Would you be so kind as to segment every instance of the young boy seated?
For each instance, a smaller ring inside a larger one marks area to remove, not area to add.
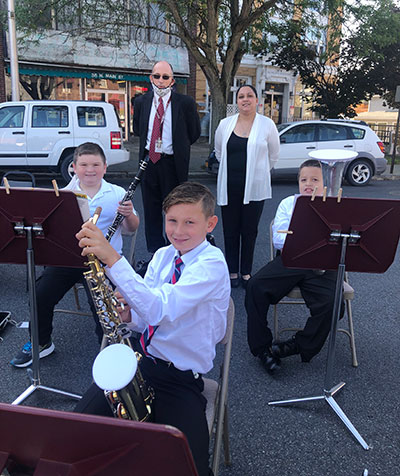
[[[279,253],[275,258],[260,270],[250,279],[246,291],[245,304],[248,321],[248,344],[253,355],[259,357],[264,368],[271,374],[280,368],[280,359],[299,353],[303,362],[308,362],[321,350],[330,330],[333,307],[337,272],[333,271],[319,271],[300,269],[288,269],[283,264]],[[310,311],[310,315],[303,330],[299,331],[289,340],[273,343],[272,333],[267,322],[267,314],[270,304],[277,304],[295,285],[299,287],[306,304]],[[322,195],[323,189],[322,169],[318,160],[307,160],[300,167],[298,180],[299,184],[299,193],[303,195],[311,195],[316,187],[316,195]],[[273,245],[278,250],[282,250],[287,235],[276,231],[281,230],[288,230],[295,203],[295,196],[290,196],[281,201],[277,210],[273,226]],[[344,309],[342,304],[342,316]]]
[[[107,168],[106,160],[103,150],[97,144],[87,142],[77,147],[74,152],[73,165],[75,176],[66,188],[75,191],[83,192],[88,198],[90,214],[93,215],[95,210],[99,205],[103,208],[98,225],[104,235],[112,223],[117,211],[126,216],[121,226],[110,240],[117,253],[122,251],[122,241],[121,228],[131,232],[136,230],[139,225],[139,218],[134,209],[131,201],[121,202],[126,192],[122,187],[106,182],[103,178]],[[100,343],[102,336],[102,331],[98,324],[97,314],[83,276],[84,268],[54,267],[45,267],[43,274],[36,280],[36,290],[39,333],[39,356],[42,358],[53,353],[55,346],[51,339],[54,308],[69,290],[78,282],[82,282],[86,290],[94,319],[97,324],[96,330]],[[31,343],[29,340],[10,363],[16,367],[26,367],[32,363],[32,356]]]
[[[140,364],[143,377],[155,392],[152,413],[154,422],[175,426],[186,435],[200,476],[208,475],[208,457],[209,435],[205,413],[206,401],[202,393],[204,384],[201,376],[212,368],[216,344],[223,338],[226,328],[226,317],[230,295],[230,282],[227,266],[222,252],[206,240],[206,235],[215,228],[218,218],[214,215],[215,199],[206,186],[192,182],[185,182],[172,190],[163,202],[163,210],[165,214],[165,232],[171,244],[156,251],[143,278],[107,243],[99,229],[92,223],[85,223],[77,236],[84,255],[94,253],[106,266],[106,273],[116,286],[130,309],[121,312],[121,319],[131,322],[132,329],[142,333],[143,357]],[[94,383],[74,410],[79,412],[112,415],[102,391]],[[150,325],[154,332],[148,333]]]

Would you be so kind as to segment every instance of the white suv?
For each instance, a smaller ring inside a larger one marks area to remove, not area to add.
[[[368,184],[373,175],[380,175],[386,170],[387,162],[384,155],[385,150],[384,145],[377,135],[363,121],[339,120],[331,120],[313,120],[280,124],[278,128],[281,142],[279,159],[272,172],[273,176],[297,173],[301,163],[309,158],[308,153],[313,150],[330,149],[342,149],[356,151],[359,155],[345,166],[344,177],[350,185],[360,186]]]
[[[45,100],[35,101],[6,102],[0,104],[0,169],[5,170],[19,169],[34,172],[59,172],[67,182],[72,176],[72,161],[75,148],[85,142],[95,142],[104,150],[108,165],[118,164],[129,160],[129,151],[122,147],[122,133],[119,123],[119,119],[113,105],[104,102],[90,101],[80,101]]]

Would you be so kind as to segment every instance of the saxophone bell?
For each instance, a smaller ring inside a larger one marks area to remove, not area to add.
[[[110,345],[101,351],[96,358],[93,365],[92,372],[93,378],[97,386],[104,390],[105,396],[115,416],[119,418],[140,421],[146,421],[150,419],[151,413],[151,403],[153,395],[143,395],[143,381],[138,368],[138,359],[136,353],[127,345],[118,343]]]

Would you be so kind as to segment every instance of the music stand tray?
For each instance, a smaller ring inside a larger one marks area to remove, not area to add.
[[[13,466],[25,466],[32,475],[86,476],[90,475],[103,476],[115,475],[122,476],[140,475],[157,476],[161,474],[165,476],[197,476],[195,465],[186,439],[182,432],[171,426],[74,413],[65,412],[28,407],[20,407],[0,403],[0,419],[1,423],[0,442],[0,474],[5,467],[11,470]]]
[[[328,352],[324,385],[322,394],[318,395],[269,402],[269,405],[289,405],[295,403],[320,400],[325,400],[343,422],[364,449],[369,450],[368,445],[336,402],[333,397],[346,384],[342,382],[333,386],[333,369],[337,329],[342,299],[345,270],[361,272],[382,273],[386,271],[394,259],[400,234],[400,200],[345,198],[339,200],[334,197],[329,197],[325,200],[321,197],[312,198],[307,196],[298,196],[289,228],[292,233],[287,235],[282,254],[282,262],[288,268],[337,270],[337,276],[331,327],[328,344]]]
[[[75,235],[80,229],[83,222],[82,216],[75,193],[68,191],[56,191],[49,189],[39,189],[13,188],[9,190],[0,187],[0,263],[27,264],[31,327],[32,357],[32,369],[28,369],[28,375],[32,383],[12,404],[19,404],[37,389],[47,390],[80,400],[80,395],[44,386],[40,382],[39,359],[38,319],[37,313],[35,265],[75,267],[84,267],[84,259],[81,254]]]

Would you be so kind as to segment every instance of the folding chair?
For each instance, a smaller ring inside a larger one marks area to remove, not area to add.
[[[354,334],[352,310],[351,302],[354,298],[354,290],[350,285],[348,279],[348,274],[346,271],[345,276],[343,292],[343,297],[345,304],[345,315],[347,316],[348,328],[339,328],[336,330],[345,334],[349,337],[349,341],[352,357],[352,365],[357,368],[358,364]],[[289,331],[295,332],[301,330],[301,328],[295,327],[290,327],[279,329],[278,312],[278,305],[285,304],[300,304],[305,305],[304,299],[302,297],[300,288],[296,286],[277,304],[273,305],[274,321],[274,330],[273,335],[275,340],[278,340],[281,333]],[[270,224],[270,252],[271,260],[275,258],[276,252],[273,246],[272,231],[273,220]]]
[[[9,171],[4,174],[1,181],[1,186],[4,186],[4,178],[7,178],[8,184],[9,182],[10,187],[30,187],[32,188],[36,186],[35,178],[33,174],[27,171],[20,171],[17,170],[13,171]]]
[[[206,414],[210,435],[210,441],[215,430],[212,455],[212,468],[214,476],[218,475],[221,446],[222,440],[224,445],[224,453],[225,465],[231,465],[229,443],[228,410],[227,406],[228,390],[228,382],[231,352],[235,310],[232,298],[230,298],[230,302],[227,314],[227,327],[225,335],[223,339],[219,344],[224,345],[224,354],[223,361],[220,368],[220,375],[218,381],[204,377],[204,389],[203,394],[207,400]]]

